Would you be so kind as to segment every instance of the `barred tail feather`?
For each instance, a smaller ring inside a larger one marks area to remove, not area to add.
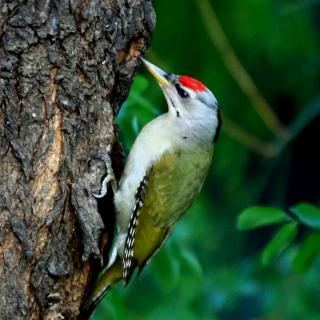
[[[110,290],[111,286],[106,286],[103,291],[101,291],[97,297],[93,300],[87,301],[85,303],[81,308],[80,313],[78,317],[78,320],[90,320],[93,315],[94,310],[104,297],[107,293]]]
[[[122,279],[122,261],[118,258],[112,266],[101,274],[91,290],[85,299],[85,301],[81,308],[80,313],[77,320],[86,320],[90,319],[96,307],[101,301],[114,284]]]

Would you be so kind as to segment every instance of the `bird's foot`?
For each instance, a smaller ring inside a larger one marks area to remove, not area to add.
[[[94,159],[98,159],[103,161],[105,165],[107,170],[107,174],[103,179],[102,183],[101,184],[101,188],[98,193],[93,192],[92,195],[96,198],[103,198],[107,193],[108,183],[111,182],[111,185],[114,193],[116,192],[117,188],[117,184],[113,170],[112,166],[112,162],[111,158],[109,154],[105,152],[99,152],[93,156],[91,160]]]

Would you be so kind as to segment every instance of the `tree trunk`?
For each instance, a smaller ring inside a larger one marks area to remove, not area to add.
[[[140,56],[146,49],[150,41],[150,34],[155,22],[155,16],[150,0],[0,0],[0,211],[0,319],[76,319],[86,289],[101,267],[102,254],[110,244],[107,229],[111,235],[114,222],[114,215],[111,198],[99,203],[99,212],[91,191],[97,190],[105,169],[100,161],[87,162],[98,150],[111,152],[116,172],[121,172],[122,153],[117,140],[117,129],[114,123],[114,118],[127,94]]]

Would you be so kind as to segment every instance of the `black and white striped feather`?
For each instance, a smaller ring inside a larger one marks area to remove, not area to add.
[[[125,285],[129,282],[135,269],[137,265],[137,261],[134,257],[134,246],[137,227],[139,222],[139,218],[140,210],[143,205],[143,201],[145,196],[148,172],[144,177],[139,186],[137,190],[135,195],[136,201],[135,206],[131,215],[127,235],[125,245],[123,263],[123,278]]]

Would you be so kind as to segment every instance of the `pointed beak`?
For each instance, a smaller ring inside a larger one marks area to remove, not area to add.
[[[167,75],[168,74],[156,66],[146,60],[142,58],[141,59],[141,60],[150,73],[152,74],[158,83],[161,87],[168,87],[170,84],[166,77]]]

